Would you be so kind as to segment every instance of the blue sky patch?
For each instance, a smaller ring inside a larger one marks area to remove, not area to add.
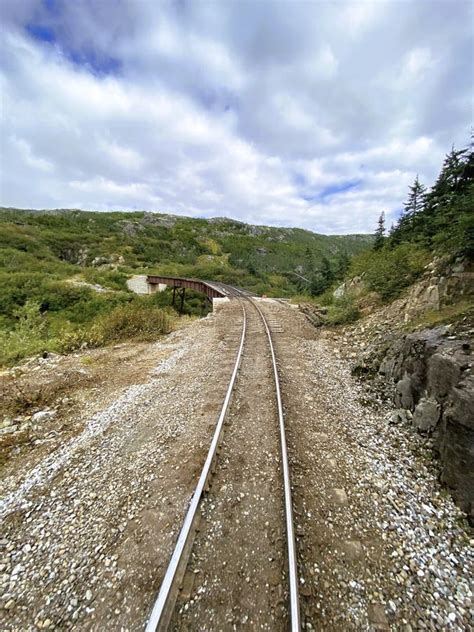
[[[300,197],[306,201],[311,202],[321,202],[334,195],[345,192],[358,187],[362,182],[361,178],[356,180],[352,180],[329,186],[321,190],[313,191],[309,190],[304,192]]]
[[[325,198],[339,193],[343,193],[350,190],[358,187],[362,182],[361,178],[356,180],[353,180],[340,183],[341,184],[331,185],[323,189],[321,193],[320,192],[321,197]]]
[[[99,76],[115,75],[118,74],[121,68],[121,63],[117,58],[101,56],[100,57],[90,53],[84,52],[79,53],[71,50],[70,51],[62,49],[69,60],[76,65],[84,68],[93,74]]]
[[[98,55],[90,51],[79,51],[69,48],[65,42],[58,40],[53,29],[40,24],[31,23],[26,25],[25,29],[30,36],[36,40],[44,44],[57,44],[60,48],[65,57],[75,65],[82,67],[92,74],[99,76],[115,75],[119,73],[121,66],[120,60],[111,56]]]
[[[299,187],[303,187],[307,185],[307,181],[304,175],[298,172],[294,172],[293,174],[292,172],[292,178],[295,185]]]
[[[224,88],[219,89],[209,88],[201,88],[196,91],[196,99],[203,107],[209,111],[222,111],[226,112],[238,109],[238,98],[236,94]]]
[[[50,28],[39,24],[35,24],[31,23],[33,24],[28,24],[25,28],[29,35],[35,39],[41,42],[50,43],[54,43],[56,40],[53,30]]]

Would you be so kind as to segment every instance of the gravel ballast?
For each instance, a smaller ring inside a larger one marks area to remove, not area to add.
[[[26,452],[12,453],[0,508],[2,520],[0,576],[2,628],[9,632],[36,630],[143,630],[205,457],[231,372],[240,335],[241,309],[237,302],[222,305],[217,313],[183,328],[149,347],[160,358],[139,381],[130,380],[103,398],[89,389],[86,396],[94,399],[83,407],[92,414],[78,418],[75,433],[69,428],[64,440],[38,447],[37,457],[21,461]],[[473,539],[462,514],[439,483],[429,441],[402,423],[392,424],[392,412],[352,376],[338,344],[338,335],[315,330],[301,313],[269,298],[259,303],[271,322],[280,372],[292,480],[303,630],[472,630]],[[265,376],[269,367],[260,338],[264,333],[252,320],[247,360],[243,359],[232,410],[220,450],[214,481],[203,505],[202,528],[187,576],[175,623],[177,629],[207,629],[198,622],[218,622],[220,629],[257,629],[287,630],[285,562],[278,440],[271,427],[275,407],[263,405],[270,395]],[[238,592],[235,584],[241,576],[247,606],[236,603],[231,616],[220,616]],[[44,424],[60,424],[61,409]],[[257,595],[260,573],[266,590]],[[271,559],[263,571],[261,553]],[[212,561],[213,546],[219,553],[219,563]]]

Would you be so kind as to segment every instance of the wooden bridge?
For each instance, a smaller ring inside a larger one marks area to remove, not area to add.
[[[189,289],[203,293],[211,302],[213,298],[222,298],[228,296],[229,294],[224,287],[217,283],[210,282],[197,279],[193,279],[177,277],[158,276],[154,275],[147,275],[147,282],[151,293],[156,292],[161,284],[172,288],[176,291],[177,288]]]

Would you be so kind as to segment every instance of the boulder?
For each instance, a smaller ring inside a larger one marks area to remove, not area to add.
[[[446,419],[450,422],[456,423],[463,426],[469,431],[474,432],[474,376],[471,375],[459,383],[458,387],[452,389],[449,399],[449,406],[446,407],[445,413]],[[472,446],[474,452],[474,443]]]
[[[33,424],[42,423],[48,421],[54,417],[56,413],[55,411],[47,410],[42,410],[44,411],[39,411],[37,412],[33,415],[31,420]]]
[[[438,433],[436,447],[439,452],[442,465],[441,474],[441,480],[450,490],[455,501],[467,514],[472,524],[474,524],[474,376],[470,376],[450,394],[450,400],[442,419],[443,431]]]
[[[389,425],[396,425],[409,423],[412,417],[409,411],[404,409],[400,408],[391,412],[389,416],[388,421]]]
[[[354,296],[360,295],[365,288],[362,276],[354,277],[343,283],[334,290],[333,295],[337,300],[349,293]]]
[[[379,364],[378,372],[387,385],[392,384],[393,401],[396,409],[388,420],[390,424],[402,423],[404,419],[402,411],[413,412],[412,423],[419,433],[433,434],[435,449],[439,456],[441,481],[448,487],[459,506],[466,511],[470,520],[474,523],[474,377],[471,373],[472,367],[471,341],[467,338],[457,338],[451,335],[447,327],[439,327],[403,336],[390,345]]]
[[[436,427],[440,419],[441,411],[441,407],[439,403],[433,399],[427,398],[421,398],[414,411],[413,418],[413,425],[421,432],[432,432]]]
[[[402,380],[399,381],[396,385],[395,400],[395,404],[398,408],[402,408],[410,410],[413,410],[414,405],[413,388],[412,381],[406,373]]]
[[[437,401],[441,401],[446,398],[456,384],[458,383],[461,376],[461,367],[458,358],[438,352],[432,355],[429,361],[427,373],[428,382],[427,385],[428,391],[435,397]]]

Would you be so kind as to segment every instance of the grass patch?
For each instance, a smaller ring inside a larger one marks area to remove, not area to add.
[[[408,331],[412,331],[420,329],[431,328],[460,321],[462,319],[467,318],[472,323],[474,320],[474,307],[471,301],[465,300],[452,305],[445,306],[439,310],[430,310],[415,318],[410,321],[404,326],[404,330]]]
[[[80,364],[84,366],[91,366],[94,364],[94,360],[91,356],[87,355],[85,356],[83,356],[80,360]]]

